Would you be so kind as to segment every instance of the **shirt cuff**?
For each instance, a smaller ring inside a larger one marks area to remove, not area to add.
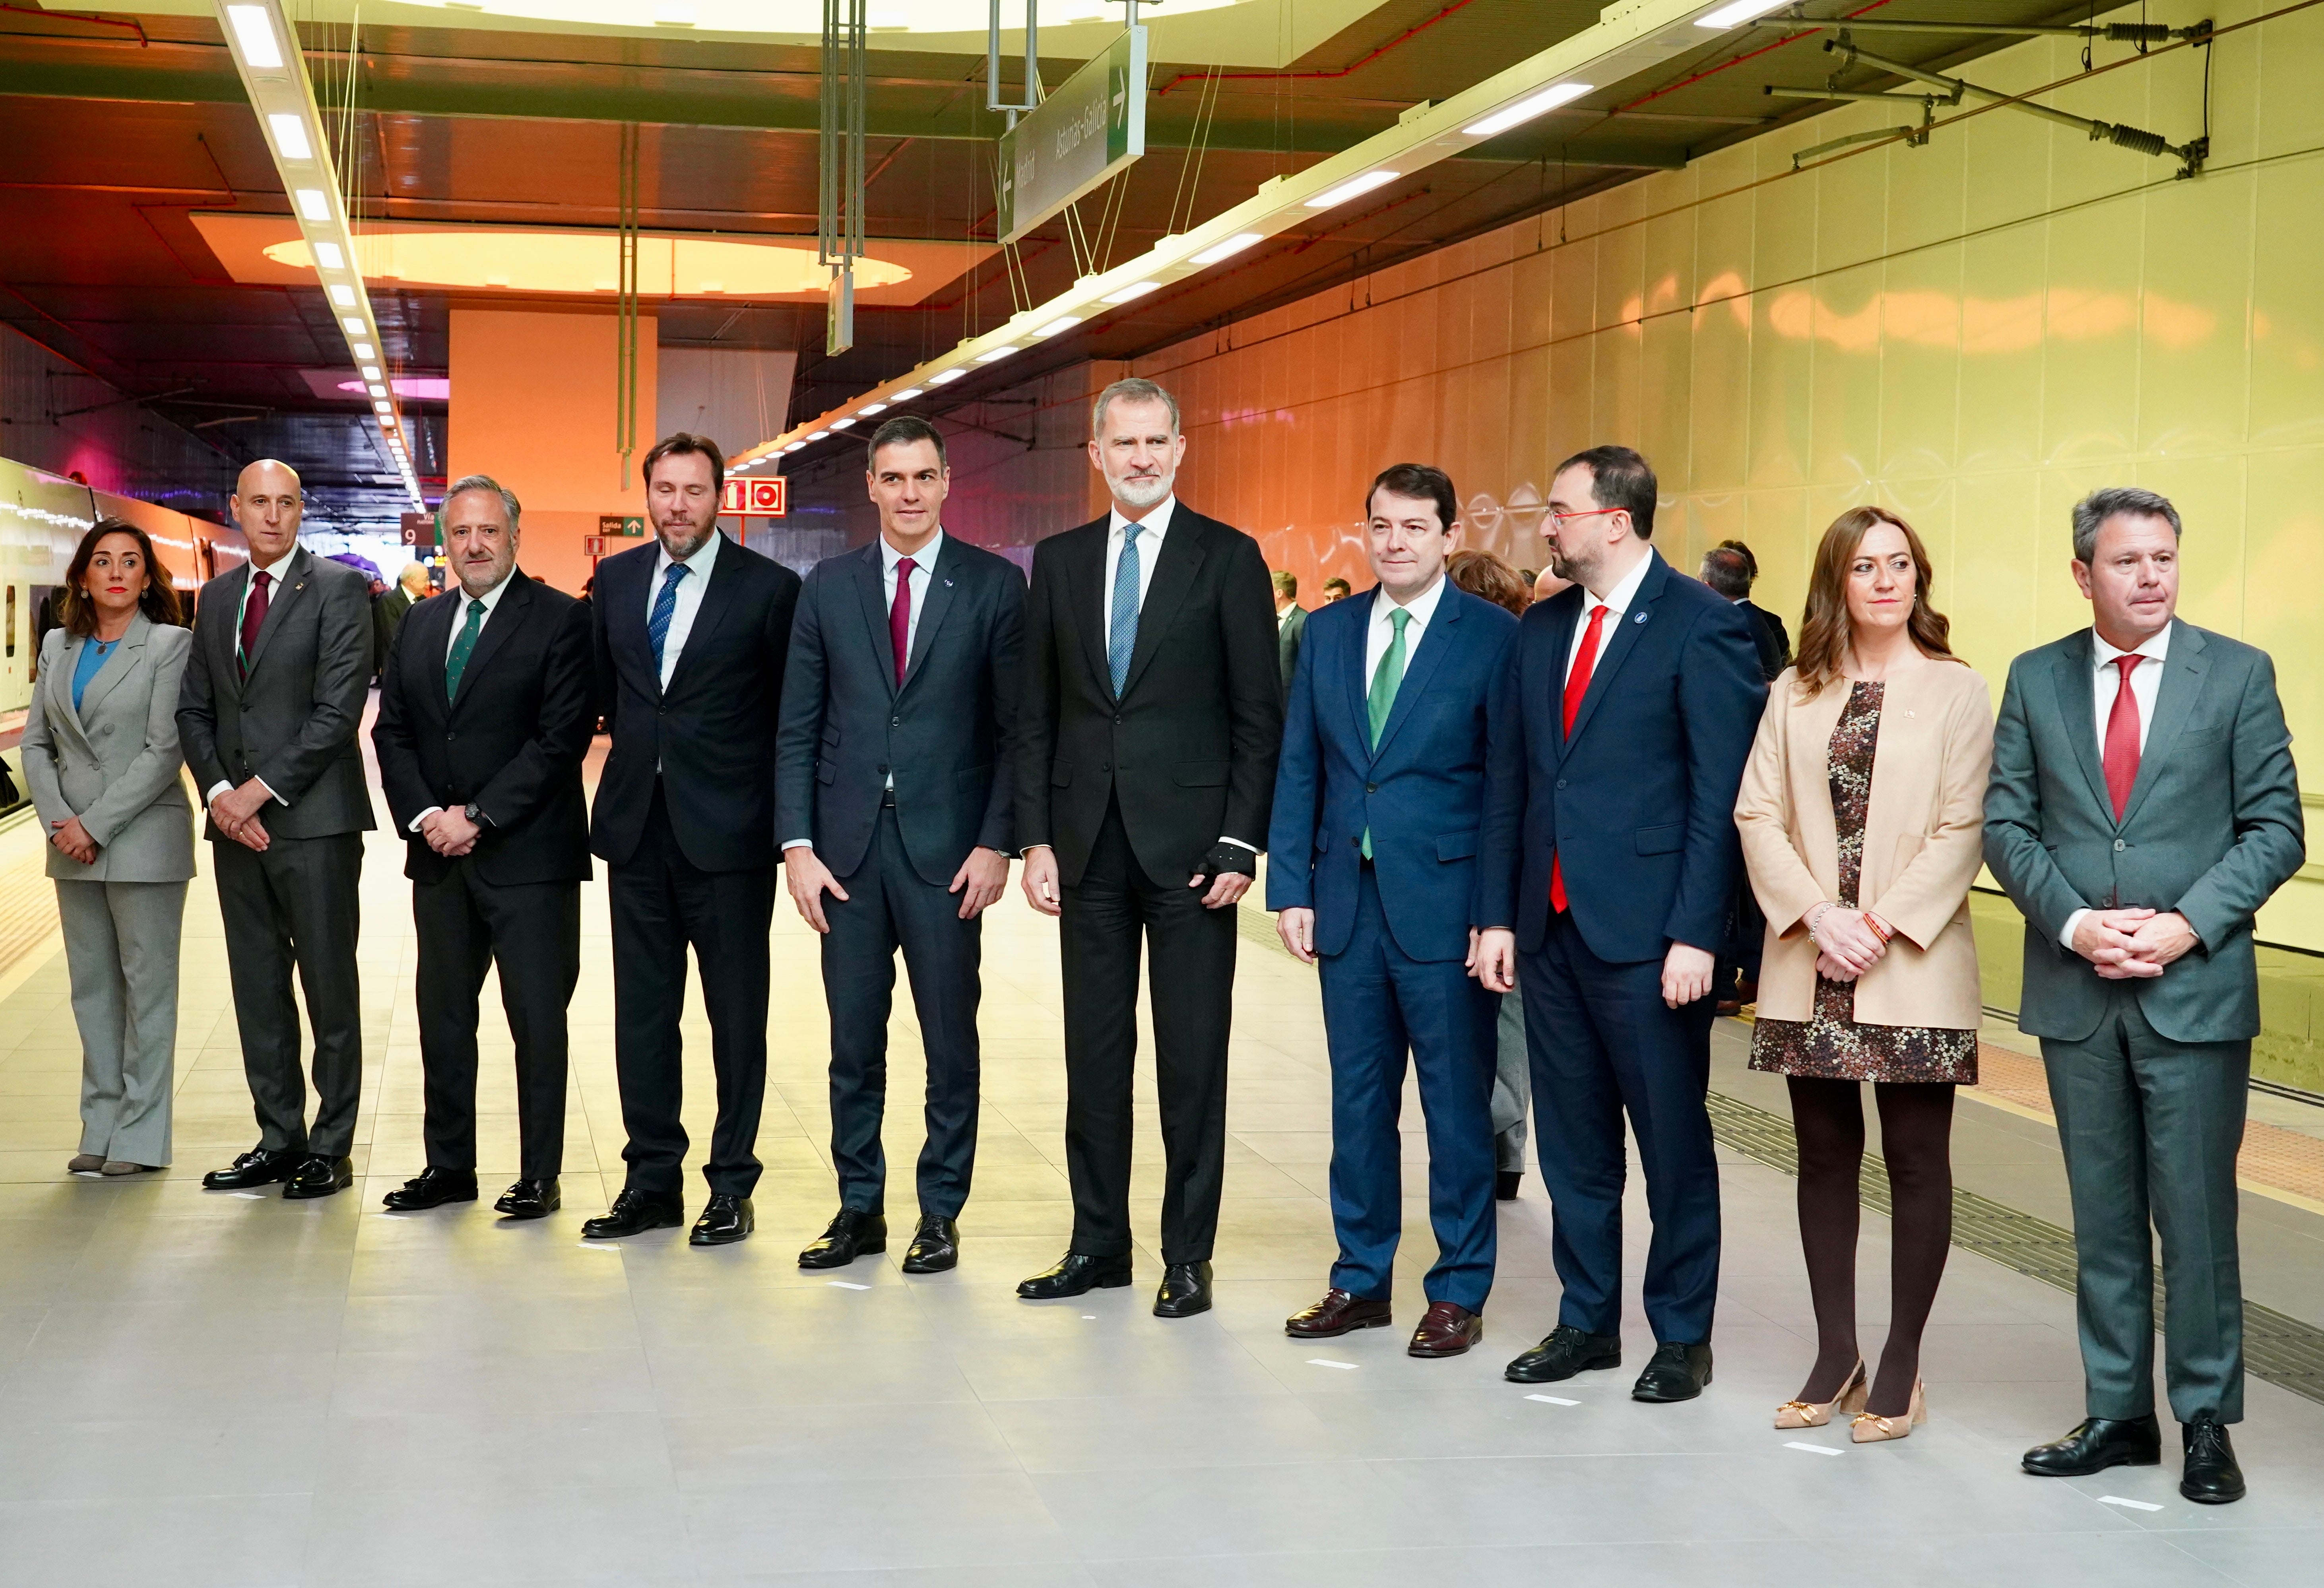
[[[254,779],[266,792],[278,804],[287,807],[290,802],[277,793],[261,779]]]
[[[1222,835],[1219,842],[1242,848],[1255,854],[1259,853],[1259,846],[1228,836]]]
[[[2060,944],[2070,952],[2075,952],[2074,938],[2076,930],[2082,919],[2091,912],[2089,909],[2084,908],[2073,911],[2067,917],[2059,936]]]
[[[230,781],[222,780],[208,789],[205,795],[204,801],[206,806],[215,800],[221,792],[231,792],[232,787]]]
[[[441,812],[445,808],[438,806],[430,806],[418,814],[407,826],[407,831],[415,834],[419,833],[423,824],[429,817]]]
[[[798,838],[783,841],[779,846],[782,851],[787,852],[795,848],[812,847],[812,840],[807,838]]]

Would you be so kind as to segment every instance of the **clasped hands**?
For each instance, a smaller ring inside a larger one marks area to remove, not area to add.
[[[55,829],[51,841],[60,851],[77,863],[86,865],[94,863],[99,846],[88,832],[78,816],[50,824]]]
[[[2150,979],[2161,976],[2166,967],[2195,946],[2198,935],[2183,916],[2177,911],[2161,912],[2144,907],[2088,910],[2074,925],[2072,949],[2091,965],[2098,977],[2109,980]]]
[[[1883,957],[1894,929],[1871,912],[1834,903],[1820,906],[1807,916],[1811,937],[1819,950],[1815,969],[1820,977],[1837,982],[1850,982],[1861,976]]]
[[[258,814],[273,797],[264,783],[254,776],[237,787],[220,792],[208,801],[211,817],[217,829],[230,838],[255,853],[264,853],[271,840]]]
[[[464,810],[438,809],[420,819],[420,833],[436,854],[446,858],[458,858],[466,855],[473,850],[481,834],[480,825],[468,819]]]

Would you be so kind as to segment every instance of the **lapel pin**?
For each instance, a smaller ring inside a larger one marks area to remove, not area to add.
[[[1645,624],[1648,619],[1648,614],[1646,611],[1641,610],[1636,615],[1633,622],[1637,624]]]

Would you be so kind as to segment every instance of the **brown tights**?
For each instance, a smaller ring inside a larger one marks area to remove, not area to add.
[[[1951,1179],[1948,1149],[1955,1092],[1951,1084],[1877,1083],[1875,1088],[1893,1205],[1891,1323],[1867,1407],[1873,1414],[1895,1417],[1906,1412],[1919,1368],[1921,1338],[1946,1260],[1951,1229]],[[1800,1399],[1819,1403],[1837,1399],[1860,1353],[1856,1329],[1856,1258],[1860,1213],[1859,1174],[1867,1136],[1858,1082],[1787,1076],[1798,1149],[1798,1216],[1818,1331],[1818,1356]]]

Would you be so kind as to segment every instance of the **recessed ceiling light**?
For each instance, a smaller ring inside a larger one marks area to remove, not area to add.
[[[1708,29],[1725,30],[1778,9],[1790,0],[1734,0],[1733,4],[1727,5],[1696,20],[1695,25]]]
[[[804,439],[810,443],[822,440],[828,438],[831,432],[828,429],[810,432]]]
[[[784,447],[781,450],[785,453],[791,453],[802,449],[806,444],[804,441],[794,440]]]
[[[848,417],[833,421],[830,426],[830,429],[835,431],[843,430],[853,427],[858,422],[858,419],[854,417]]]
[[[977,355],[975,361],[980,364],[991,364],[1017,351],[1017,347],[1012,345],[995,347]]]
[[[367,328],[364,320],[355,317],[342,317],[341,323],[344,329],[352,334],[361,334]]]
[[[376,411],[382,414],[387,414],[392,412],[392,405],[390,402],[383,400],[375,400],[374,408]]]
[[[968,372],[965,368],[956,366],[938,372],[929,378],[929,384],[934,385],[946,384],[964,377]]]
[[[388,395],[387,388],[383,384],[372,384],[366,387],[368,394],[374,398],[383,398]]]
[[[381,369],[377,365],[364,365],[361,371],[363,378],[367,382],[382,380],[383,376]]]
[[[312,220],[326,220],[330,218],[331,211],[327,195],[320,189],[301,189],[295,191],[296,206],[303,217]]]
[[[313,245],[315,256],[320,268],[336,271],[346,268],[344,252],[336,242],[321,241]]]
[[[923,394],[921,388],[914,387],[893,393],[890,401],[893,404],[899,404],[912,400]]]
[[[278,71],[283,66],[283,56],[265,8],[260,5],[235,5],[226,7],[227,15],[242,56],[245,63],[254,69]]]
[[[1082,316],[1065,315],[1058,318],[1038,328],[1033,334],[1038,338],[1045,339],[1065,332],[1083,323]]]
[[[352,351],[358,359],[372,359],[377,356],[374,347],[371,344],[364,342],[356,342],[352,345]]]
[[[1264,235],[1257,232],[1244,232],[1231,236],[1191,256],[1194,263],[1204,266],[1221,262],[1238,254],[1264,240]]]
[[[1465,135],[1479,137],[1491,137],[1529,121],[1592,92],[1592,85],[1569,82],[1558,84],[1530,96],[1462,129]]]
[[[301,118],[295,114],[272,113],[266,118],[273,135],[278,151],[285,160],[297,162],[308,162],[313,160],[313,150]]]
[[[870,417],[886,411],[890,404],[883,402],[874,402],[864,405],[858,413],[863,417]]]
[[[329,295],[334,303],[343,307],[354,307],[357,301],[355,291],[352,285],[342,283],[331,283],[328,288]]]
[[[1329,208],[1367,193],[1398,179],[1400,172],[1386,170],[1377,170],[1366,172],[1307,200],[1305,208],[1318,210]]]
[[[1162,283],[1149,280],[1131,283],[1102,297],[1102,301],[1111,305],[1126,303],[1158,290]]]

